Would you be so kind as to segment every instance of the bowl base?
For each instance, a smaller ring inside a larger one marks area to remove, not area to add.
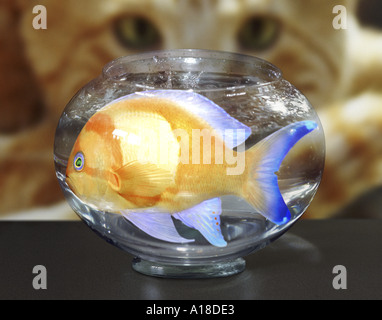
[[[139,258],[134,258],[132,262],[132,266],[135,271],[147,275],[156,277],[169,278],[189,279],[193,279],[225,277],[237,274],[244,271],[246,264],[245,260],[241,258],[211,264],[197,265],[173,265],[144,260]]]

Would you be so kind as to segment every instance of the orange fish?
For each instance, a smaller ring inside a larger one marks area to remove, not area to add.
[[[275,132],[245,151],[245,141],[251,133],[251,129],[232,117],[216,104],[203,96],[190,91],[174,90],[159,90],[134,93],[111,102],[91,117],[78,136],[70,155],[66,173],[66,181],[78,198],[99,210],[121,214],[137,227],[152,237],[171,242],[182,243],[194,241],[180,236],[174,226],[172,217],[197,230],[213,245],[223,247],[227,245],[220,228],[221,202],[220,197],[224,195],[234,195],[245,199],[258,212],[276,224],[283,224],[290,220],[291,214],[281,195],[276,174],[283,159],[296,142],[318,126],[315,121],[303,121],[291,124]]]

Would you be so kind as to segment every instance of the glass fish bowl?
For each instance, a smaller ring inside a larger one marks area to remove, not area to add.
[[[57,127],[54,146],[54,157],[57,179],[70,206],[89,227],[110,243],[134,255],[132,265],[135,270],[146,275],[177,278],[201,278],[229,276],[245,270],[244,257],[264,247],[282,235],[300,218],[314,197],[321,179],[324,163],[324,133],[317,114],[304,95],[282,77],[281,71],[273,65],[256,57],[232,53],[200,50],[171,50],[140,54],[119,58],[106,65],[99,76],[80,89],[65,107]]]

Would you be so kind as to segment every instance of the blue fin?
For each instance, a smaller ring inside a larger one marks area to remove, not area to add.
[[[304,136],[318,127],[317,123],[313,121],[303,121],[291,124],[275,132],[258,143],[247,151],[248,155],[252,160],[248,181],[244,189],[244,198],[260,213],[268,219],[279,225],[284,224],[290,220],[291,214],[281,195],[278,184],[278,179],[276,174],[284,158],[294,145]]]
[[[217,134],[221,134],[226,146],[232,149],[243,143],[251,135],[251,129],[239,121],[232,117],[220,107],[210,100],[203,96],[192,91],[180,90],[154,90],[139,92],[122,97],[112,102],[143,97],[149,97],[162,98],[171,100],[189,112],[203,119],[215,130]]]
[[[224,247],[228,244],[224,239],[222,233],[221,234],[220,216],[222,210],[221,207],[221,202],[220,198],[215,198],[213,199],[207,200],[191,208],[185,210],[181,212],[173,214],[173,217],[177,219],[182,221],[187,226],[198,230],[212,245],[219,247]]]
[[[187,239],[180,236],[177,231],[174,225],[170,214],[168,213],[157,212],[152,210],[133,212],[127,210],[121,212],[123,216],[137,227],[149,235],[155,238],[165,241],[177,243],[184,243],[193,242],[193,239]]]

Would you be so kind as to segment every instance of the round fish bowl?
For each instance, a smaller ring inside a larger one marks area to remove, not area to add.
[[[303,214],[314,197],[321,179],[324,165],[325,147],[323,130],[317,114],[303,94],[283,78],[280,70],[266,61],[250,56],[224,52],[197,50],[169,50],[124,57],[114,60],[105,66],[101,75],[84,86],[69,102],[63,112],[56,130],[54,156],[57,177],[68,203],[83,221],[98,234],[109,242],[135,256],[132,265],[136,271],[153,276],[180,278],[203,278],[229,276],[243,271],[246,267],[244,257],[264,247],[287,231]]]

